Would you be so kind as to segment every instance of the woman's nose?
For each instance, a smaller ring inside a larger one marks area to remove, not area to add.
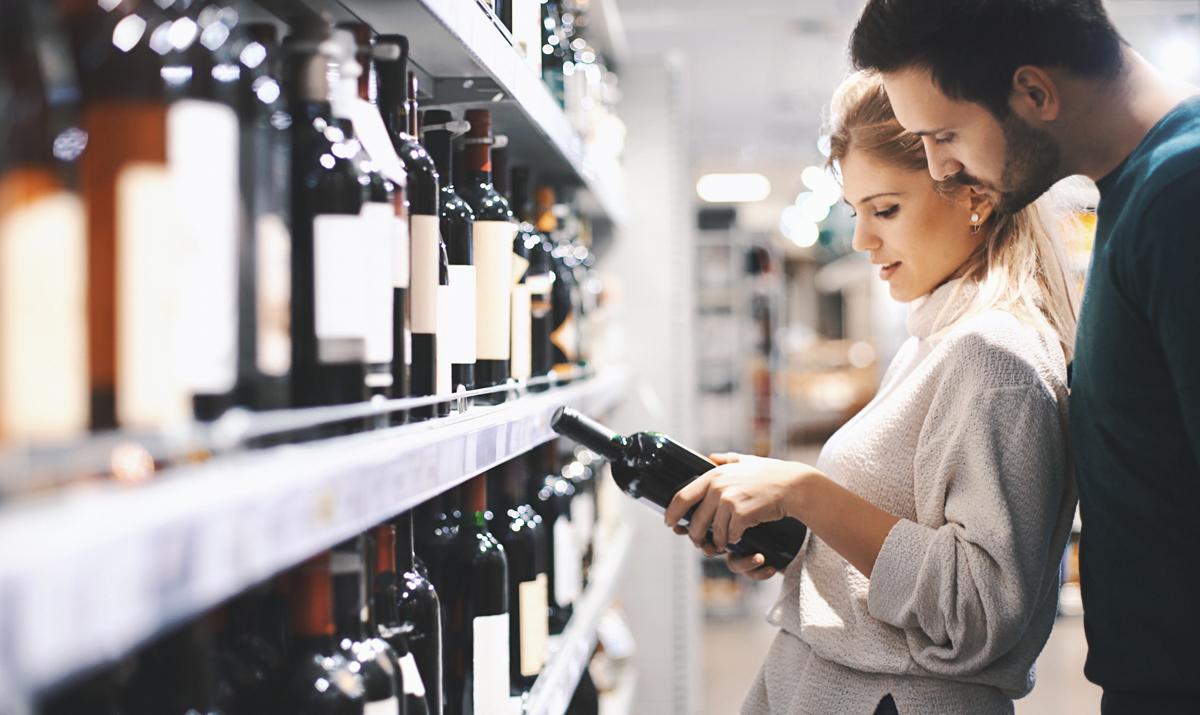
[[[860,220],[856,221],[852,239],[852,246],[855,251],[866,252],[878,249],[882,244],[881,239],[867,228],[865,221]]]

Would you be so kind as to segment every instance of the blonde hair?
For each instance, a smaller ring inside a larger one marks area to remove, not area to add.
[[[979,285],[977,294],[955,319],[993,308],[1009,311],[1057,339],[1068,362],[1072,359],[1076,326],[1077,300],[1067,269],[1068,265],[1062,237],[1072,213],[1064,196],[1053,190],[1019,212],[1009,215],[992,214],[982,228],[982,241],[963,271],[963,279]],[[835,169],[852,148],[889,163],[913,171],[929,171],[921,138],[906,131],[895,117],[879,74],[862,70],[845,79],[833,96],[828,127],[830,142],[829,166]],[[936,191],[948,200],[968,189],[951,181],[934,182]]]

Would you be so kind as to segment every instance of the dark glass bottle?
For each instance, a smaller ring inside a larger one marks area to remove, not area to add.
[[[704,457],[680,445],[663,434],[641,432],[624,437],[569,408],[559,408],[552,417],[551,425],[554,430],[577,441],[610,461],[615,482],[626,493],[660,512],[666,508],[678,490],[715,466]],[[807,534],[807,528],[797,520],[787,517],[780,520],[756,526],[748,530],[740,541],[728,547],[731,552],[744,555],[761,553],[769,566],[782,570],[794,559]]]
[[[526,499],[527,492],[523,487],[530,476],[526,460],[519,457],[490,472],[489,485],[491,509],[490,529],[504,547],[508,562],[508,597],[510,608],[509,635],[510,657],[510,680],[514,694],[531,689],[546,660],[549,631],[548,575],[546,569],[543,521]]]
[[[446,337],[451,367],[451,384],[455,391],[461,386],[468,390],[475,389],[476,335],[476,268],[474,264],[473,225],[475,218],[470,206],[456,193],[454,182],[452,141],[454,136],[451,112],[444,110],[429,110],[423,113],[423,136],[427,149],[434,160],[441,178],[441,207],[440,226],[447,252],[449,285],[448,296],[451,318]]]
[[[445,616],[445,671],[445,714],[450,715],[473,715],[493,711],[509,699],[509,617],[507,561],[504,549],[487,528],[487,478],[482,475],[465,484],[466,503],[464,515],[457,535],[448,552],[442,580],[438,585]]]
[[[36,0],[4,0],[0,10],[0,93],[4,94],[0,134],[0,155],[8,155],[7,163],[0,163],[0,262],[0,442],[73,438],[87,429],[88,413],[86,302],[83,291],[87,261],[83,203],[74,186],[78,151],[82,150],[82,132],[77,128],[79,91],[65,44],[58,31],[53,5]]]
[[[292,123],[292,333],[293,405],[310,406],[358,402],[367,399],[365,337],[362,330],[360,214],[369,192],[359,168],[350,160],[344,133],[331,113],[329,79],[331,59],[320,40],[289,37],[285,43],[288,94]]]
[[[458,532],[461,510],[455,510],[451,505],[458,493],[457,488],[436,496],[416,509],[414,517],[414,544],[421,565],[435,586],[440,586],[443,578],[446,555]]]
[[[529,353],[531,377],[542,377],[551,372],[553,367],[551,338],[552,326],[552,294],[554,278],[552,248],[534,225],[535,217],[533,210],[531,191],[531,177],[528,167],[518,166],[511,171],[511,204],[520,221],[516,240],[524,242],[523,255],[528,263],[524,279],[530,298],[530,342]],[[540,385],[533,389],[544,390],[548,386]]]
[[[277,704],[281,685],[278,680],[285,666],[285,648],[287,641],[287,622],[286,603],[282,586],[283,580],[279,580],[252,590],[237,597],[227,606],[228,616],[219,647],[221,660],[234,694],[232,713],[270,713]]]
[[[376,634],[368,636],[366,614],[366,569],[363,539],[359,537],[339,545],[331,554],[331,570],[333,575],[335,624],[340,647],[347,660],[358,664],[362,676],[367,715],[402,715],[398,657],[390,645]]]
[[[291,247],[289,197],[290,164],[289,129],[291,123],[280,82],[280,61],[276,27],[270,23],[243,24],[244,43],[238,57],[240,140],[240,184],[246,207],[239,259],[239,294],[238,403],[259,410],[286,408],[289,400],[292,351],[289,319],[291,295],[290,262]]]
[[[211,616],[196,619],[154,642],[139,653],[136,675],[124,691],[123,710],[130,715],[186,715],[191,712],[207,715],[232,715],[232,688],[220,668],[213,628],[216,618]]]
[[[516,226],[508,202],[494,189],[491,158],[492,142],[491,115],[488,110],[470,109],[464,114],[471,127],[464,140],[464,162],[465,174],[458,192],[473,209],[475,219],[473,227],[474,256],[477,275],[477,338],[476,383],[480,388],[505,384],[510,376],[511,340],[511,289],[513,277],[512,247]],[[489,397],[488,402],[504,401],[503,392]]]
[[[381,525],[374,530],[376,548],[373,587],[373,614],[376,630],[395,650],[399,659],[406,715],[437,714],[441,712],[442,664],[441,637],[441,614],[439,600],[432,583],[417,570],[412,545],[412,526],[411,513],[404,513],[391,524]]]
[[[564,67],[567,61],[567,47],[561,21],[561,3],[557,0],[542,0],[543,31],[542,36],[542,62],[543,80],[560,106],[565,105],[564,86]]]
[[[410,256],[408,264],[408,311],[411,348],[406,354],[410,356],[410,394],[414,396],[435,395],[438,387],[437,363],[438,344],[438,288],[441,278],[441,257],[444,251],[439,224],[439,176],[433,160],[418,140],[416,89],[416,79],[408,71],[408,40],[402,35],[381,35],[376,38],[374,55],[378,86],[378,104],[393,144],[407,171],[407,190]],[[414,417],[427,418],[439,413],[438,409],[427,407],[413,410]]]
[[[282,704],[278,711],[295,715],[365,715],[365,689],[360,667],[354,667],[338,645],[333,614],[333,587],[329,552],[325,552],[301,565],[291,574],[288,592],[292,627],[289,640],[290,665],[283,692],[277,695]]]
[[[500,136],[493,150],[493,169],[494,187],[509,203],[516,222],[516,231],[512,244],[512,278],[510,310],[510,374],[516,380],[527,381],[532,375],[531,349],[531,292],[527,282],[529,263],[529,240],[531,231],[526,230],[528,226],[520,222],[513,200],[512,185],[510,181],[509,154],[506,137]]]
[[[554,213],[555,197],[553,189],[547,186],[541,186],[536,191],[537,227],[545,237],[546,247],[550,251],[554,277],[552,285],[550,330],[553,370],[561,374],[569,374],[577,367],[579,356],[578,291],[573,270],[566,260],[557,240],[558,220]]]
[[[393,397],[394,370],[393,295],[393,252],[395,239],[397,184],[402,188],[406,180],[402,165],[396,154],[378,111],[370,102],[370,66],[366,51],[360,52],[359,39],[369,43],[369,27],[352,24],[333,31],[333,39],[337,48],[338,80],[333,89],[332,111],[347,135],[347,144],[354,153],[350,156],[370,188],[361,212],[363,265],[361,277],[364,296],[365,352],[367,364],[366,385],[371,396]],[[359,59],[367,60],[365,67]]]
[[[582,566],[577,540],[570,517],[572,501],[575,495],[575,485],[562,475],[559,468],[558,445],[556,440],[536,449],[537,475],[532,502],[536,510],[542,517],[548,538],[543,540],[544,559],[548,569],[549,613],[550,634],[559,634],[565,629],[573,610],[573,606],[582,589]]]

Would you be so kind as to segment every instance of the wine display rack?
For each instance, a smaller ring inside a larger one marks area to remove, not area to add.
[[[147,482],[133,487],[110,481],[65,488],[45,498],[31,496],[0,505],[0,542],[6,546],[0,561],[0,706],[21,702],[74,674],[107,662],[255,584],[554,437],[548,421],[561,404],[601,415],[620,401],[626,378],[615,370],[494,406],[475,406],[457,416],[329,439],[218,456],[201,464],[171,467]],[[558,703],[557,689],[581,672],[579,643],[594,642],[594,622],[612,590],[593,590],[580,613],[582,624],[573,624],[561,650],[570,662],[552,664],[546,702]],[[603,574],[620,565],[605,564]]]

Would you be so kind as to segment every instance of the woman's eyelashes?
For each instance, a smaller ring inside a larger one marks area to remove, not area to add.
[[[884,209],[873,212],[876,217],[887,219],[893,217],[898,213],[899,205],[897,204]]]
[[[954,138],[954,134],[948,134],[941,137],[934,137],[935,144],[943,145],[948,144],[952,142]]]

